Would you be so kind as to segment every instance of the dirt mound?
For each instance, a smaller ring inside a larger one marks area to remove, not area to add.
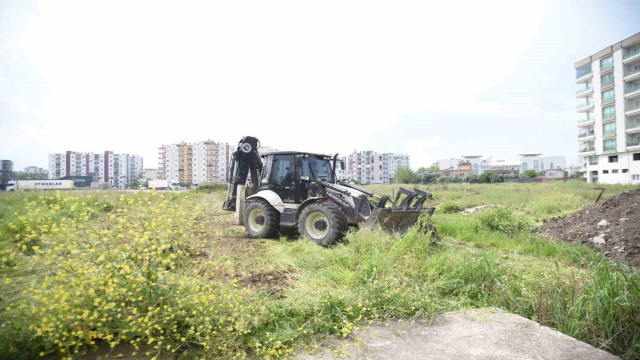
[[[593,248],[602,248],[606,256],[616,261],[622,261],[640,268],[640,188],[621,193],[608,199],[589,206],[568,216],[547,219],[539,232],[560,240],[571,242],[578,241]]]

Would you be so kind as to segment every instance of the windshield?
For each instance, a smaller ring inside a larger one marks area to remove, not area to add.
[[[330,161],[326,159],[322,159],[311,157],[306,157],[302,159],[302,176],[309,176],[309,180],[321,180],[333,183],[333,176]]]

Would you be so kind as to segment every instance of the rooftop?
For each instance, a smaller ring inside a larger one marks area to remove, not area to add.
[[[575,64],[575,68],[581,67],[608,55],[614,51],[618,50],[623,47],[627,47],[635,45],[640,43],[640,33],[635,34],[621,41],[609,46],[593,55],[586,58],[576,63]]]

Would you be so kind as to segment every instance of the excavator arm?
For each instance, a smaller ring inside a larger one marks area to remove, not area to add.
[[[238,195],[238,185],[246,185],[249,174],[251,175],[251,187],[246,189],[246,195],[250,195],[256,192],[259,185],[259,177],[263,167],[259,152],[260,142],[256,137],[246,136],[242,138],[238,144],[237,150],[233,153],[229,171],[228,181],[229,181],[226,197],[222,207],[223,210],[232,211],[236,211],[236,199]]]

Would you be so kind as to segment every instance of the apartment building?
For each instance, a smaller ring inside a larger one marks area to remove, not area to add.
[[[579,155],[587,181],[611,184],[640,184],[640,32],[576,63],[577,98]]]
[[[469,154],[461,156],[462,160],[471,164],[472,170],[474,175],[480,175],[482,172],[481,167],[482,163],[487,162],[491,162],[492,158],[485,159],[483,155]]]
[[[409,167],[410,160],[408,155],[404,154],[384,153],[379,153],[372,151],[355,151],[347,156],[346,167],[350,178],[355,181],[359,181],[364,184],[388,184],[392,182],[393,176],[397,170],[402,167]]]
[[[520,163],[514,162],[510,162],[503,160],[498,160],[493,162],[483,162],[480,167],[481,169],[481,175],[488,171],[498,174],[518,175],[520,172]]]
[[[35,166],[27,166],[29,167],[25,167],[23,171],[27,174],[39,174],[48,175],[48,170]]]
[[[130,182],[136,179],[139,172],[143,167],[143,158],[139,156],[122,153],[119,154],[112,151],[106,151],[103,153],[87,153],[71,151],[66,151],[65,153],[49,154],[49,178],[56,179],[71,176],[92,176],[94,182],[107,184],[111,187],[120,188],[126,188]]]
[[[528,153],[523,153],[519,154],[520,158],[520,169],[522,173],[529,170],[533,170],[537,172],[540,172],[551,169],[565,169],[566,165],[565,156],[542,156],[541,153],[530,152]]]
[[[231,147],[228,143],[217,142],[212,140],[208,140],[195,143],[187,143],[183,142],[175,144],[163,145],[159,148],[159,160],[158,177],[181,183],[196,185],[207,182],[226,182],[231,158],[233,151]]]
[[[457,169],[462,160],[458,158],[449,158],[447,159],[443,159],[437,160],[437,165],[439,170],[452,170]]]

